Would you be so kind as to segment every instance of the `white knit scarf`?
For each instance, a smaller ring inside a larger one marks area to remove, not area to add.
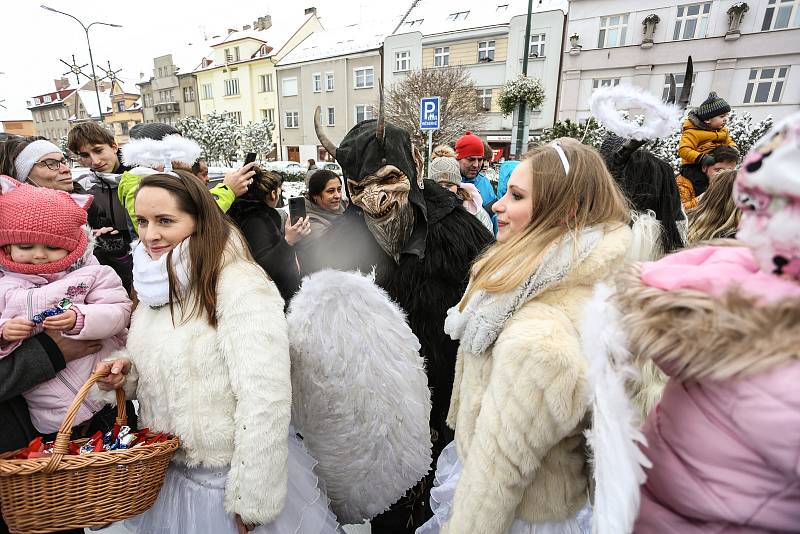
[[[445,332],[454,340],[460,340],[460,348],[470,353],[480,355],[494,343],[509,318],[527,302],[545,290],[563,281],[575,267],[584,261],[603,238],[604,232],[601,227],[588,227],[576,235],[568,233],[546,250],[538,267],[532,275],[528,278],[513,292],[498,294],[492,294],[481,291],[475,292],[462,312],[457,305],[448,311],[444,327]],[[508,268],[515,269],[516,265]]]
[[[166,261],[170,254],[164,254],[157,260],[153,260],[146,251],[143,244],[139,242],[133,250],[133,285],[139,301],[151,307],[158,307],[166,305],[170,300],[167,268]],[[174,273],[179,286],[178,293],[182,295],[188,286],[189,279],[188,245],[190,238],[186,238],[172,250],[171,259]]]

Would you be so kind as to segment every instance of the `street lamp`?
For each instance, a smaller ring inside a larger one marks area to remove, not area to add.
[[[101,22],[93,22],[86,26],[83,22],[73,15],[60,11],[42,4],[40,7],[49,11],[61,14],[69,17],[77,21],[81,25],[85,32],[92,71],[93,80],[97,102],[100,121],[102,124],[103,120],[102,104],[101,106],[99,95],[98,80],[95,71],[95,67],[89,37],[89,29],[95,24],[108,26],[116,28],[121,28],[122,26],[117,24]]]

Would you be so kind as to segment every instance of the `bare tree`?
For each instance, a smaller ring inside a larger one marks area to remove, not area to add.
[[[427,155],[427,132],[420,131],[420,103],[422,97],[437,96],[441,97],[441,129],[433,131],[433,145],[452,143],[467,130],[477,130],[483,126],[485,119],[483,112],[478,106],[476,89],[467,72],[459,67],[444,68],[425,69],[410,73],[407,77],[388,88],[385,99],[385,111],[387,121],[405,129],[410,133],[412,141],[423,153]]]

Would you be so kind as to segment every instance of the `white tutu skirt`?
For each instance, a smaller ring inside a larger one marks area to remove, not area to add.
[[[461,475],[462,465],[459,460],[454,441],[447,445],[438,458],[434,486],[431,490],[430,504],[434,516],[416,530],[416,534],[438,534],[443,525],[449,520],[456,487]],[[513,522],[508,534],[591,534],[591,508],[588,502],[586,506],[577,513],[575,517],[562,522],[529,523],[518,519]]]
[[[237,534],[235,519],[224,510],[224,491],[229,467],[217,468],[189,468],[182,464],[173,462],[167,471],[164,484],[155,503],[149,510],[124,522],[125,527],[140,534]],[[308,453],[300,440],[292,432],[288,441],[288,484],[286,501],[283,510],[273,522],[257,527],[252,534],[333,534],[339,532],[336,516],[329,510],[327,497],[321,483],[313,472],[316,462]]]

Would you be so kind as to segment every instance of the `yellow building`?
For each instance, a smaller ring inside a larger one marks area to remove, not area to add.
[[[140,94],[128,89],[120,83],[115,81],[111,90],[111,108],[104,117],[104,120],[113,130],[115,141],[118,146],[129,142],[129,130],[136,124],[143,122]]]
[[[34,120],[30,119],[23,119],[21,120],[0,120],[0,132],[10,135],[29,136],[35,136]]]
[[[230,30],[227,36],[211,44],[212,56],[204,60],[200,68],[195,71],[201,117],[214,112],[229,115],[240,124],[268,120],[275,125],[273,140],[280,141],[278,113],[278,97],[275,64],[309,35],[322,27],[313,9],[308,11],[300,25],[282,24],[274,28],[268,16],[261,19],[263,29],[251,29],[247,26],[240,31]]]

